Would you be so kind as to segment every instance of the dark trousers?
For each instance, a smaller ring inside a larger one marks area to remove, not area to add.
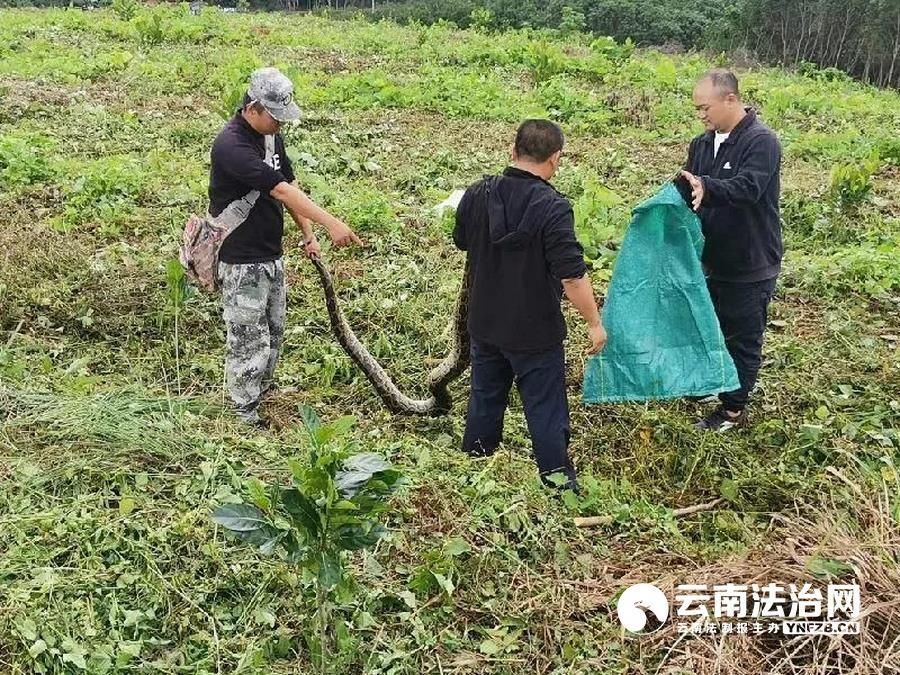
[[[734,361],[741,386],[737,390],[721,393],[719,397],[725,410],[740,411],[747,405],[750,393],[755,384],[762,361],[762,349],[767,321],[767,309],[775,290],[777,278],[754,282],[726,282],[708,279],[707,284],[724,337],[727,348]]]
[[[504,417],[512,384],[515,380],[522,401],[536,461],[542,478],[559,471],[574,482],[575,471],[567,452],[570,434],[569,412],[565,386],[565,359],[562,345],[537,353],[510,352],[473,339],[471,343],[471,389],[462,449],[473,455],[482,456],[493,454],[502,440]]]

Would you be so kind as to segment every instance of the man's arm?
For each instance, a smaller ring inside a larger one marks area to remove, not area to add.
[[[591,344],[588,353],[595,354],[602,350],[607,341],[607,334],[601,322],[599,309],[597,305],[589,275],[585,273],[581,278],[563,280],[563,288],[566,296],[587,323]]]
[[[548,225],[544,232],[544,251],[551,275],[562,281],[564,294],[587,322],[591,343],[588,353],[594,354],[600,351],[606,343],[607,337],[600,319],[600,315],[583,255],[583,248],[577,240],[574,230],[574,214],[571,207],[558,214],[556,219]]]
[[[470,193],[472,188],[468,188],[458,204],[455,214],[455,224],[452,236],[454,243],[459,250],[466,251],[468,250],[466,223],[469,217],[469,214],[472,198]]]
[[[303,229],[302,220],[307,219],[321,224],[327,229],[335,245],[340,246],[349,245],[353,243],[361,245],[362,243],[355,233],[343,222],[320,207],[298,188],[283,180],[271,190],[270,195],[282,203],[294,219]],[[305,237],[308,232],[304,229]]]
[[[302,232],[303,247],[307,255],[311,256],[317,256],[321,255],[321,249],[312,227],[312,222],[309,218],[293,213],[289,212],[292,218]],[[291,183],[296,187],[295,183]]]
[[[688,148],[687,158],[685,163],[683,167],[683,170],[693,173],[697,171],[694,166],[695,149],[698,142],[699,137],[695,137],[690,141]]]
[[[734,176],[727,178],[712,178],[708,176],[696,176],[687,171],[681,172],[691,185],[695,209],[701,205],[711,207],[726,206],[739,206],[755,203],[759,201],[779,168],[781,159],[781,149],[778,140],[772,135],[765,134],[753,142],[741,164],[740,170]]]

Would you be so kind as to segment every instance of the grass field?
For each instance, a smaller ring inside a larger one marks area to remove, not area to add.
[[[831,71],[800,74],[736,63],[747,100],[780,135],[785,151],[782,204],[788,253],[770,320],[763,373],[750,428],[724,438],[691,429],[700,407],[676,402],[584,408],[579,402],[584,330],[568,306],[574,456],[586,489],[582,501],[561,500],[538,483],[520,404],[513,402],[504,449],[491,460],[472,460],[459,453],[467,380],[454,385],[457,404],[448,418],[414,419],[391,416],[333,338],[313,268],[300,256],[296,228],[288,234],[289,314],[280,384],[297,389],[267,404],[278,431],[253,434],[237,425],[223,405],[223,327],[216,299],[192,292],[180,303],[180,281],[167,276],[187,214],[204,211],[209,147],[254,66],[277,64],[293,77],[304,118],[285,133],[300,185],[362,234],[365,249],[326,251],[349,321],[406,391],[423,393],[428,363],[448,348],[446,325],[464,263],[449,238],[450,221],[429,213],[448,193],[504,166],[517,121],[534,114],[559,119],[569,138],[557,186],[573,198],[597,293],[603,294],[631,210],[681,166],[689,139],[700,130],[689,95],[695,78],[726,57],[665,54],[583,36],[523,31],[498,34],[277,14],[189,14],[181,8],[139,8],[120,2],[117,11],[0,11],[0,673],[313,673],[311,623],[319,603],[310,572],[231,541],[209,519],[216,505],[259,498],[262,485],[287,484],[289,457],[305,461],[311,451],[299,406],[312,406],[325,421],[353,415],[356,423],[335,443],[383,455],[407,476],[384,518],[390,533],[373,548],[347,558],[354,579],[333,596],[330,672],[379,674],[900,673],[900,94],[856,84]],[[641,580],[669,589],[678,583],[860,582],[864,612],[861,635],[842,638],[680,637],[671,624],[649,637],[624,634],[613,609],[618,592]],[[715,510],[676,518],[673,509],[718,499]],[[599,528],[578,529],[572,517],[609,516]]]

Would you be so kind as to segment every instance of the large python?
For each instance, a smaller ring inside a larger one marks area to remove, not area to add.
[[[452,323],[453,341],[452,348],[442,361],[429,373],[428,386],[431,396],[426,399],[415,399],[402,393],[384,369],[356,336],[340,309],[333,281],[329,271],[319,256],[310,258],[319,276],[333,333],[342,347],[363,372],[387,407],[393,412],[403,414],[436,416],[448,413],[452,404],[452,398],[448,390],[449,384],[463,373],[469,364],[469,337],[467,328],[469,267],[467,263],[457,300]]]

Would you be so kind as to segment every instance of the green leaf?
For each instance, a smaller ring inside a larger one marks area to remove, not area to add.
[[[554,472],[545,478],[552,484],[557,487],[561,487],[565,485],[569,482],[569,478],[564,473],[560,472]]]
[[[737,500],[739,490],[738,485],[734,480],[728,479],[723,479],[720,485],[720,494],[729,501],[733,502]]]
[[[262,608],[257,608],[253,614],[253,619],[256,624],[262,626],[267,626],[270,628],[274,628],[276,621],[276,615],[270,610]]]
[[[86,668],[91,675],[104,675],[110,672],[112,665],[111,651],[109,646],[104,645],[97,648],[91,655],[87,662]]]
[[[487,639],[482,641],[479,647],[481,652],[487,655],[495,655],[500,653],[502,649],[502,644],[495,641],[491,639]]]
[[[818,441],[822,439],[824,435],[824,427],[821,425],[801,424],[800,429],[801,435],[805,440],[814,441]]]
[[[306,466],[298,460],[294,458],[290,458],[287,463],[290,470],[295,481],[299,483],[305,482],[307,470]]]
[[[455,557],[470,552],[471,548],[466,540],[460,537],[454,537],[447,540],[444,544],[443,549],[445,554],[451,557]]]
[[[828,409],[825,405],[818,407],[815,412],[815,416],[820,420],[826,420],[830,414]]]
[[[417,599],[415,594],[409,591],[403,591],[399,593],[399,596],[410,609],[415,610],[417,606]]]
[[[123,641],[118,644],[119,650],[116,659],[116,666],[119,668],[123,668],[129,664],[134,659],[139,657],[142,649],[142,641],[131,642]]]
[[[123,625],[126,627],[130,627],[137,626],[144,617],[144,612],[137,610],[124,610],[124,620]]]
[[[338,471],[335,476],[335,486],[341,495],[348,497],[354,496],[372,477],[371,473],[363,471]]]
[[[376,622],[373,616],[368,612],[363,610],[356,615],[354,623],[358,629],[364,630],[372,627],[376,625]]]
[[[184,270],[178,259],[171,259],[167,262],[166,269],[167,280],[171,283],[176,283],[181,281],[184,277]]]
[[[425,596],[430,595],[437,585],[437,582],[431,569],[426,567],[418,568],[408,584],[410,589],[421,595]]]
[[[282,634],[277,637],[272,647],[273,655],[277,658],[284,659],[288,657],[291,651],[293,645],[289,635]]]
[[[335,437],[335,430],[329,426],[322,426],[312,433],[317,445],[323,446],[330,442]]]
[[[391,465],[379,455],[374,453],[362,453],[349,457],[344,463],[344,470],[337,472],[335,476],[335,486],[344,497],[351,497],[357,493],[374,475],[391,471]]]
[[[388,532],[384,526],[379,524],[368,530],[358,525],[345,525],[338,529],[338,535],[336,541],[338,547],[343,550],[359,550],[373,546]]]
[[[38,639],[33,643],[29,649],[29,655],[34,659],[36,659],[49,648],[46,643],[43,639]]]
[[[260,553],[264,555],[272,555],[276,546],[288,533],[271,526],[267,526],[259,530],[245,533],[231,533],[244,542],[257,547]]]
[[[815,555],[808,561],[806,566],[810,573],[821,578],[838,577],[843,574],[849,573],[853,571],[853,567],[842,561]]]
[[[392,466],[379,455],[375,453],[361,453],[348,457],[344,464],[346,470],[351,471],[366,471],[373,474],[390,469]]]
[[[299,405],[299,414],[304,425],[313,437],[322,425],[319,417],[315,410],[309,406],[305,405]]]
[[[343,416],[332,422],[329,426],[334,429],[335,435],[339,437],[347,433],[356,423],[356,417],[351,415]]]
[[[33,641],[37,639],[37,627],[32,619],[26,618],[19,623],[17,627],[23,639],[29,641]]]
[[[135,505],[135,501],[131,498],[123,498],[119,503],[119,513],[124,516],[128,516],[134,511]]]
[[[254,477],[249,479],[247,482],[248,491],[252,500],[260,509],[265,510],[271,508],[271,502],[267,494],[266,484]]]
[[[81,670],[85,670],[87,666],[85,658],[87,654],[85,649],[70,639],[63,640],[62,647],[64,651],[63,658],[63,663],[70,663]]]
[[[326,552],[322,552],[320,558],[319,565],[318,582],[324,589],[329,590],[333,589],[341,580],[342,569],[341,562],[338,556]]]
[[[215,523],[222,526],[232,535],[241,541],[257,547],[262,554],[267,555],[271,554],[277,544],[287,533],[274,527],[265,520],[265,515],[256,507],[244,504],[228,504],[220,507],[214,512],[212,519]]]
[[[244,533],[256,531],[268,526],[265,516],[257,507],[244,504],[226,504],[217,508],[212,517],[213,522],[234,533]]]
[[[281,497],[283,506],[291,516],[293,521],[304,529],[313,538],[317,537],[321,529],[321,515],[318,507],[314,501],[295,488],[283,490]]]
[[[452,581],[447,577],[441,574],[433,572],[433,575],[439,587],[445,592],[448,597],[452,597],[455,587]]]
[[[335,622],[334,628],[335,640],[339,653],[345,653],[351,649],[353,645],[353,639],[346,622],[346,621],[339,619]]]
[[[574,493],[574,491],[568,489],[563,491],[562,498],[564,504],[568,509],[573,510],[577,510],[581,506],[581,502],[579,496]]]

